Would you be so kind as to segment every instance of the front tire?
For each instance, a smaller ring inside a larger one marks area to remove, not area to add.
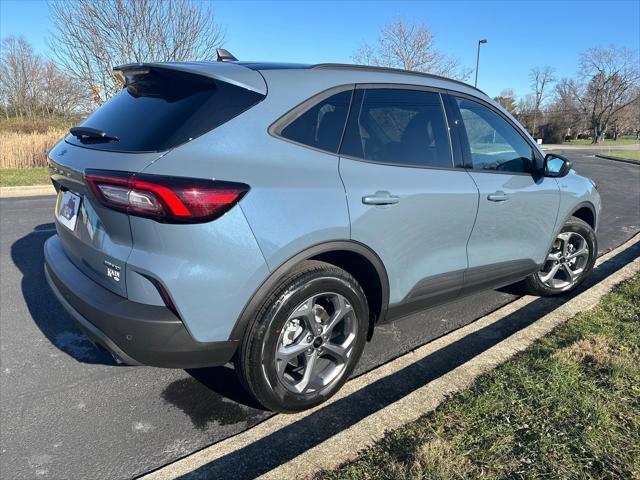
[[[551,247],[544,264],[540,270],[525,279],[525,287],[530,294],[541,296],[554,296],[570,292],[581,284],[593,268],[597,255],[597,241],[595,233],[591,226],[577,217],[570,217],[561,230]]]
[[[246,332],[236,360],[236,369],[243,383],[256,400],[268,409],[284,413],[291,413],[311,408],[327,400],[339,390],[351,374],[361,355],[366,341],[369,314],[366,297],[360,285],[348,272],[330,264],[317,261],[305,261],[296,270],[285,277],[264,302],[255,319]]]

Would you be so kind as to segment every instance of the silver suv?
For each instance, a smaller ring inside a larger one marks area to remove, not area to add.
[[[58,192],[55,214],[57,233],[45,245],[47,279],[54,293],[86,334],[125,364],[181,368],[221,365],[232,361],[247,390],[266,407],[284,413],[313,407],[333,395],[349,377],[376,325],[484,289],[492,289],[522,280],[532,294],[553,295],[573,290],[591,270],[597,251],[595,232],[601,207],[594,182],[575,174],[566,158],[545,154],[515,119],[479,90],[459,82],[430,75],[380,68],[332,64],[308,65],[232,62],[134,64],[115,69],[125,87],[50,151],[51,178]]]

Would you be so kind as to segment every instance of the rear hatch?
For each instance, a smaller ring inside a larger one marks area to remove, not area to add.
[[[117,69],[126,86],[119,93],[99,108],[52,150],[49,155],[52,182],[58,191],[55,213],[56,228],[67,255],[78,268],[93,280],[116,294],[127,297],[125,268],[133,243],[128,213],[106,207],[93,194],[85,179],[86,170],[138,173],[169,151],[223,124],[262,100],[266,94],[266,84],[259,73],[236,64],[220,63],[194,63],[172,64],[130,64]]]

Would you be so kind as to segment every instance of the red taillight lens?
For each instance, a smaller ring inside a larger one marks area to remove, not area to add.
[[[115,171],[93,170],[85,170],[86,180],[96,198],[105,206],[133,215],[150,218],[161,222],[174,223],[196,223],[209,221],[219,217],[235,205],[249,191],[249,185],[225,181],[162,176]]]

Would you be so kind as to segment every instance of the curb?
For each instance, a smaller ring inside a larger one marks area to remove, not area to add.
[[[597,154],[594,156],[601,158],[613,161],[615,161],[629,164],[640,165],[640,161],[637,161],[619,158],[611,156]]]
[[[0,198],[6,198],[25,197],[49,195],[55,195],[56,193],[55,188],[51,185],[34,185],[32,186],[20,186],[0,187]]]
[[[388,432],[416,419],[435,408],[451,394],[469,387],[482,374],[495,368],[579,312],[592,308],[617,284],[640,271],[640,257],[625,265],[619,265],[617,255],[640,244],[640,234],[599,258],[595,265],[599,266],[613,259],[612,268],[619,268],[606,276],[599,282],[542,316],[532,323],[443,375],[429,382],[396,401],[385,406],[354,424],[282,464],[263,473],[260,479],[307,478],[324,469],[331,469],[356,458],[359,452],[382,438]],[[250,429],[186,456],[141,477],[147,480],[171,479],[180,477],[209,478],[215,476],[206,466],[255,444],[267,441],[270,436],[291,426],[325,407],[409,366],[419,365],[430,355],[519,311],[540,298],[532,296],[524,296],[473,322],[410,352],[346,383],[334,397],[324,404],[307,411],[290,415],[275,415]]]

